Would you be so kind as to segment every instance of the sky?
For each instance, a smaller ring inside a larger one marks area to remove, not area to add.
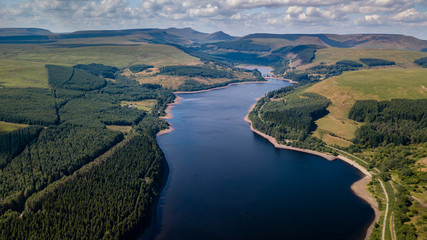
[[[195,0],[0,0],[0,27],[35,27],[48,29],[56,33],[98,29],[103,30],[111,29],[189,27],[202,32],[211,33],[221,30],[233,36],[241,36],[252,33],[333,33],[337,34],[366,33],[404,34],[427,40],[427,0],[362,0],[356,1],[340,0]]]

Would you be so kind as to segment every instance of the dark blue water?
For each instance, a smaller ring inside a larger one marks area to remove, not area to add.
[[[340,161],[331,162],[319,157],[299,152],[275,149],[269,142],[253,133],[243,119],[256,98],[288,84],[279,80],[271,80],[267,83],[259,83],[236,85],[224,89],[195,94],[182,94],[182,104],[175,106],[172,111],[174,118],[170,120],[176,130],[171,133],[158,137],[158,141],[167,158],[170,169],[168,181],[160,197],[151,226],[141,238],[143,239],[361,239],[374,216],[373,210],[366,203],[351,192],[350,185],[362,177],[359,171]]]

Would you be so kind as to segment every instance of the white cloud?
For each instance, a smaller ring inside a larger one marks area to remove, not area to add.
[[[187,10],[188,14],[192,17],[197,17],[199,16],[204,17],[213,16],[217,14],[219,10],[218,6],[209,4],[208,3],[205,7],[199,8],[192,8]]]
[[[411,8],[397,14],[396,14],[393,16],[391,18],[396,21],[409,22],[421,22],[419,23],[425,22],[423,23],[427,22],[427,12],[422,13],[413,8]]]
[[[382,19],[380,15],[379,15],[373,14],[375,15],[367,15],[354,21],[358,25],[375,25],[382,24]]]
[[[226,30],[233,34],[239,34],[251,32],[306,32],[319,31],[339,33],[357,31],[357,32],[372,31],[389,26],[390,33],[405,33],[414,32],[427,39],[427,33],[418,27],[427,25],[427,18],[425,8],[417,7],[422,5],[427,6],[426,0],[288,0],[140,0],[139,4],[129,4],[127,0],[24,0],[15,4],[2,5],[0,9],[0,27],[42,27],[57,31],[64,31],[100,28],[107,29],[168,27],[172,26],[179,27],[192,26],[204,31]]]

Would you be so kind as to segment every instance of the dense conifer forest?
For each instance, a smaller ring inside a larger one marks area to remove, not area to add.
[[[390,101],[381,101],[369,100],[357,101],[350,110],[349,118],[361,122],[367,123],[359,128],[356,134],[356,142],[367,147],[375,147],[386,144],[405,145],[413,143],[418,143],[427,142],[427,99],[414,100],[404,99],[394,99]]]
[[[46,65],[51,89],[31,88],[0,88],[0,119],[4,121],[31,124],[31,126],[0,135],[0,227],[1,239],[106,239],[125,239],[138,233],[149,220],[150,207],[161,186],[162,177],[166,167],[164,157],[154,138],[155,134],[160,130],[168,127],[167,122],[158,118],[164,111],[167,104],[173,101],[175,97],[171,91],[154,84],[142,84],[116,73],[120,69],[99,64],[80,65],[72,67]],[[122,101],[141,101],[147,99],[156,100],[156,105],[148,112],[126,105],[122,105]],[[133,130],[124,133],[107,129],[111,125],[131,126]],[[108,82],[104,77],[115,80]]]
[[[331,102],[323,96],[313,93],[302,93],[307,86],[306,84],[299,84],[286,87],[269,93],[264,97],[260,99],[253,110],[249,115],[250,120],[255,128],[273,137],[282,143],[292,146],[317,150],[325,150],[324,143],[320,140],[310,135],[310,132],[316,130],[316,125],[314,121],[324,116],[329,112],[326,109]]]

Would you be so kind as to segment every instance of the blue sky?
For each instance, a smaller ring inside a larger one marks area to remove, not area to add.
[[[427,39],[427,0],[361,0],[357,1],[335,0],[219,0],[215,1],[201,0],[0,0],[0,27],[34,27],[45,28],[55,32],[67,32],[79,30],[102,29],[189,27],[208,33],[222,30],[232,35],[240,36],[245,34],[258,32],[281,33],[334,33],[338,34],[359,33],[383,33],[411,35],[423,39]]]

